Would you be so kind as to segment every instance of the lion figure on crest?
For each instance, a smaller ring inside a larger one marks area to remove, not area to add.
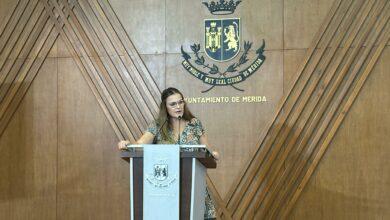
[[[238,28],[238,26],[236,22],[233,22],[234,25],[230,25],[224,29],[224,33],[226,38],[224,42],[225,44],[226,42],[228,46],[229,47],[225,50],[228,51],[233,49],[234,52],[236,52],[238,48],[238,36],[236,36],[236,31]]]

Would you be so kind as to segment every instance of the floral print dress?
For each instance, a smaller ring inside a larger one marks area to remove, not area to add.
[[[185,127],[183,131],[180,135],[180,139],[179,143],[189,145],[196,145],[200,144],[200,138],[205,132],[205,131],[199,119],[195,118],[192,118]],[[162,140],[161,134],[158,131],[161,127],[154,122],[146,130],[154,135],[155,135],[155,144],[176,144],[174,140],[172,130],[169,130],[169,135],[172,137],[171,140]],[[205,205],[205,210],[204,219],[216,219],[216,211],[214,202],[212,199],[206,186]]]

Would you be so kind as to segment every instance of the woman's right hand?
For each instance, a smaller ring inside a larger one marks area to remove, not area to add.
[[[117,143],[119,144],[117,145],[119,150],[123,150],[128,148],[127,147],[126,145],[130,144],[130,141],[124,140],[121,141]]]

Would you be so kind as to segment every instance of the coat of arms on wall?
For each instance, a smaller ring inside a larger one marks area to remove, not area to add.
[[[240,45],[239,30],[240,19],[206,19],[205,22],[205,44],[204,49],[206,54],[212,59],[216,61],[227,61],[235,57],[238,53],[240,49]]]
[[[183,50],[183,45],[181,48],[182,58],[183,56],[182,66],[192,75],[200,80],[211,87],[201,92],[208,92],[216,86],[230,86],[240,91],[244,91],[235,85],[245,80],[255,72],[256,72],[263,63],[266,57],[263,54],[265,46],[264,39],[261,46],[256,51],[256,58],[248,64],[248,54],[252,46],[252,42],[244,41],[243,46],[243,50],[240,57],[236,61],[229,64],[227,68],[222,69],[215,62],[221,63],[231,61],[238,55],[241,50],[241,18],[225,18],[221,19],[208,19],[204,20],[204,51],[208,58],[212,62],[207,62],[205,57],[200,53],[201,49],[200,44],[194,44],[190,46],[193,56]],[[230,0],[230,1],[221,0],[217,2],[212,1],[208,2],[203,2],[212,14],[218,15],[233,14],[237,6],[241,1]]]

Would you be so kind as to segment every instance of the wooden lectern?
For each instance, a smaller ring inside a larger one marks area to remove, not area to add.
[[[177,219],[186,220],[192,220],[203,219],[204,209],[204,203],[206,180],[206,168],[216,168],[216,160],[204,145],[129,145],[128,150],[121,152],[121,157],[129,162],[130,168],[130,218],[137,220],[148,220],[152,217],[143,217],[149,216],[150,210],[157,210],[161,207],[153,207],[158,205],[146,203],[144,197],[150,194],[145,194],[144,190],[144,185],[149,184],[145,187],[163,187],[166,185],[158,183],[158,179],[164,174],[173,175],[171,171],[168,171],[168,167],[160,164],[154,165],[154,171],[151,172],[156,176],[156,184],[148,179],[149,173],[144,175],[144,163],[153,163],[148,159],[144,159],[144,150],[151,148],[165,150],[167,146],[176,147],[178,151],[177,155],[180,155],[178,160],[180,173],[177,183],[179,195],[176,195],[179,205],[175,208],[178,210]],[[167,200],[168,203],[170,199],[162,196],[159,200]],[[170,212],[173,210],[165,210],[163,212]],[[145,152],[149,156],[151,153]],[[150,164],[145,164],[145,166],[150,166]],[[143,213],[147,211],[148,209],[148,213]]]

